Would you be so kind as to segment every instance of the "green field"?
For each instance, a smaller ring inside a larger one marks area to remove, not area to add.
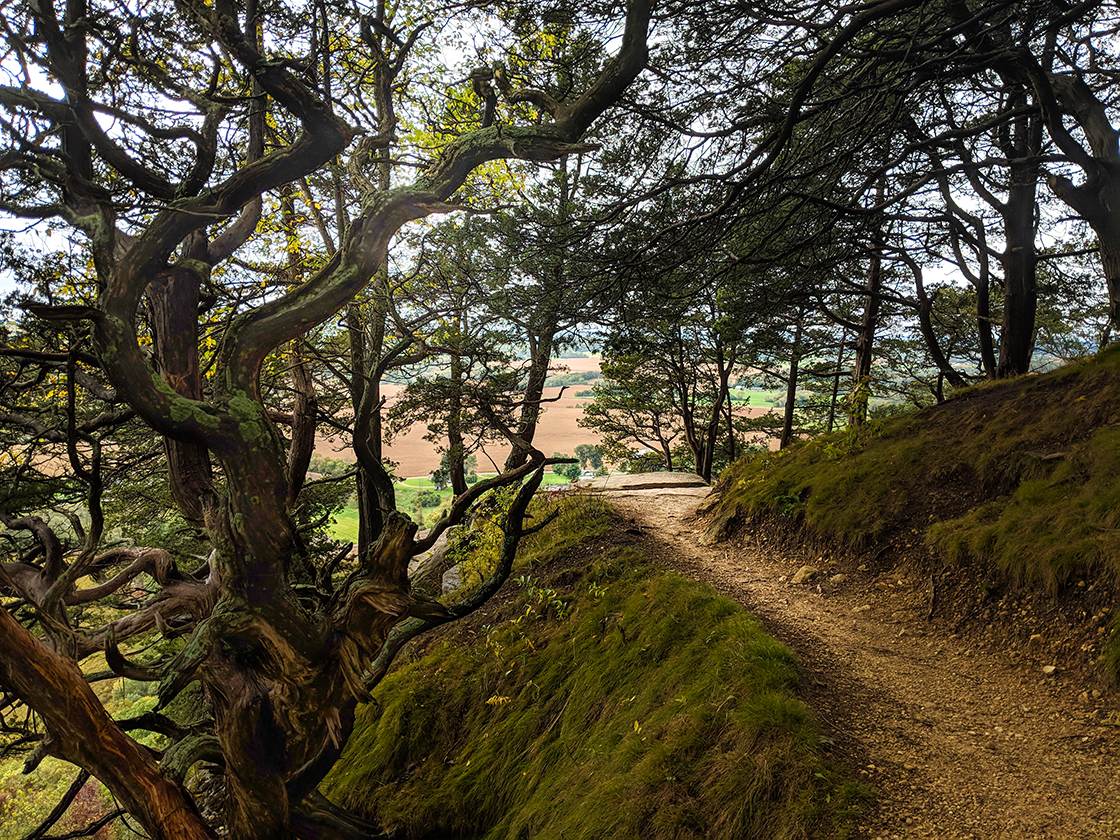
[[[395,486],[397,508],[414,516],[414,504],[417,494],[421,492],[434,490],[434,485],[428,477],[414,477],[398,481]],[[335,539],[356,542],[358,537],[358,514],[356,499],[352,498],[349,504],[337,513],[330,533]],[[426,527],[434,524],[450,505],[452,494],[450,489],[439,491],[440,501],[438,506],[422,508],[423,520],[420,527]],[[550,472],[546,472],[542,483],[546,485],[569,484],[568,479]],[[494,474],[480,474],[480,479],[491,478]]]
[[[730,393],[735,404],[756,407],[774,407],[775,401],[785,396],[784,390],[737,389],[732,389]]]

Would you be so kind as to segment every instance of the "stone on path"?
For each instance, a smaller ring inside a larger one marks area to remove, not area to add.
[[[794,584],[799,584],[807,582],[819,573],[819,569],[807,565],[802,567],[791,577],[790,582]]]
[[[462,580],[460,565],[456,564],[442,574],[442,594],[447,594],[455,591],[460,587]]]

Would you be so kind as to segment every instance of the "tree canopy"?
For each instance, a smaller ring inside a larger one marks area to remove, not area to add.
[[[371,828],[322,799],[315,790],[349,736],[354,710],[407,637],[473,610],[507,577],[526,509],[547,458],[530,447],[524,465],[465,492],[447,519],[424,537],[395,506],[375,435],[378,378],[415,342],[387,272],[391,242],[403,224],[457,209],[452,197],[475,172],[504,159],[544,162],[590,149],[583,137],[593,122],[619,99],[644,67],[650,9],[640,0],[604,25],[618,39],[613,54],[564,92],[523,87],[516,65],[490,64],[446,98],[434,124],[425,122],[426,98],[408,119],[397,109],[440,61],[422,39],[462,20],[454,8],[432,16],[382,5],[358,17],[323,4],[300,10],[228,2],[149,6],[132,10],[75,0],[9,8],[5,19],[3,208],[14,217],[64,225],[71,262],[28,266],[34,289],[6,350],[11,444],[3,516],[15,553],[2,569],[7,605],[0,613],[4,700],[36,712],[19,737],[39,755],[55,754],[100,779],[152,837],[213,837],[219,827],[235,837],[367,836]],[[318,546],[301,522],[309,448],[318,420],[316,378],[334,374],[350,387],[349,418],[367,515],[355,558]],[[467,600],[446,608],[410,595],[406,566],[483,493],[528,478],[505,513],[506,544],[489,579]],[[166,485],[201,556],[135,543],[125,529],[122,548],[107,546],[105,496],[132,445],[109,436],[140,423],[164,441]],[[110,720],[77,664],[102,654],[111,674],[158,682],[161,708],[192,684],[200,686],[208,716],[188,727],[158,712],[127,724]],[[65,501],[53,492],[30,498],[41,478],[62,468],[76,497],[69,531],[31,511]],[[219,823],[203,815],[184,783],[199,762],[221,769]],[[82,611],[84,605],[131,587],[141,573],[157,584],[138,610]],[[171,742],[157,755],[128,734],[137,728],[159,732]],[[330,320],[347,306],[351,348],[340,347]],[[296,205],[319,227],[321,246],[306,241]],[[86,392],[108,409],[89,412]]]

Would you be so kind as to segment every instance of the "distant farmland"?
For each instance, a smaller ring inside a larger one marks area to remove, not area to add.
[[[584,408],[591,400],[574,396],[589,389],[590,384],[576,384],[566,388],[561,399],[546,405],[534,442],[537,447],[548,455],[558,452],[571,455],[579,443],[600,443],[599,436],[592,431],[578,426],[577,421],[583,414]],[[387,450],[388,457],[399,464],[397,475],[407,477],[427,475],[438,467],[440,457],[433,444],[423,439],[427,428],[418,424],[407,435],[397,438]],[[494,468],[487,456],[500,468],[510,450],[509,445],[491,444],[477,454],[479,472],[493,472]],[[599,357],[560,359],[557,364],[567,368],[571,374],[599,370]],[[319,443],[316,450],[319,454],[352,462],[355,457],[349,448],[340,449],[328,439]],[[748,412],[753,415],[764,413],[769,406],[752,408],[737,407],[736,412]],[[400,390],[397,386],[383,385],[382,389],[389,400]],[[545,398],[555,398],[561,390],[558,386],[545,389]],[[747,392],[736,393],[737,400],[746,398]],[[757,392],[750,395],[756,399],[764,396]]]
[[[547,404],[534,443],[549,456],[554,452],[573,453],[575,446],[581,443],[599,443],[599,437],[594,432],[579,427],[576,421],[583,415],[583,408],[590,400],[574,398],[575,392],[588,389],[588,385],[568,386],[561,401]],[[417,425],[406,435],[397,438],[387,450],[388,457],[399,464],[397,474],[401,476],[420,476],[429,474],[438,467],[440,457],[433,444],[424,440],[425,426]],[[493,468],[487,455],[500,467],[510,452],[509,445],[491,444],[477,454],[479,472],[492,472]],[[558,360],[558,364],[568,368],[570,372],[599,371],[599,357]],[[348,461],[355,460],[350,448],[340,449],[328,439],[319,443],[316,450],[320,454]],[[384,384],[382,390],[390,400],[401,389]],[[546,388],[545,398],[556,397],[561,388]]]

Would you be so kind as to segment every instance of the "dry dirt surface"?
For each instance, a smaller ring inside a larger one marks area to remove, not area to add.
[[[982,632],[953,633],[951,624],[928,619],[932,582],[907,579],[901,571],[872,573],[856,558],[820,563],[820,572],[804,584],[791,581],[802,566],[816,561],[759,547],[760,535],[745,534],[711,547],[701,543],[705,524],[695,513],[709,489],[661,474],[633,477],[602,487],[624,518],[619,537],[633,542],[654,560],[707,583],[760,617],[770,632],[796,650],[805,673],[799,693],[814,708],[830,757],[853,769],[877,792],[877,801],[857,830],[859,838],[924,838],[1004,840],[1120,838],[1120,717],[1115,693],[1073,671],[1047,664],[1043,634],[1029,643],[1040,650],[1001,650],[984,644]]]

